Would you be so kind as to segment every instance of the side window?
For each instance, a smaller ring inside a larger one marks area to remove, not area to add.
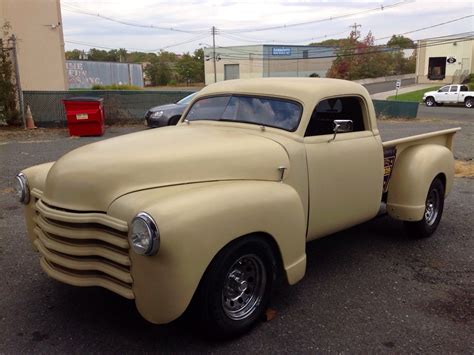
[[[449,90],[449,86],[444,86],[446,87],[442,87],[440,90],[439,88],[439,92],[448,92]]]
[[[337,97],[320,101],[314,110],[311,117],[310,121],[306,130],[305,136],[312,136],[332,134],[334,131],[334,120],[353,120],[353,131],[362,131],[366,130],[364,122],[364,113],[365,109],[363,101],[357,97]]]
[[[450,92],[457,92],[458,88],[456,85],[450,87]]]
[[[463,84],[460,88],[460,91],[464,92],[469,91],[468,87],[464,85]]]

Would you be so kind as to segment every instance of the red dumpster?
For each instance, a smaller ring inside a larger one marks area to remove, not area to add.
[[[104,117],[103,102],[103,98],[87,97],[75,97],[62,100],[65,106],[67,121],[67,125],[71,136],[100,136],[104,134],[105,128]]]

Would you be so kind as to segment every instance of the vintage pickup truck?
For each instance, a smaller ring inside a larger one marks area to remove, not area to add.
[[[428,107],[445,104],[463,104],[467,108],[474,108],[474,91],[469,91],[468,85],[448,85],[442,87],[436,91],[432,91],[424,93],[423,100]]]
[[[178,125],[135,133],[87,145],[72,151],[58,160],[26,169],[16,177],[20,202],[24,203],[28,235],[39,254],[41,267],[52,278],[75,286],[101,286],[134,301],[139,311],[150,323],[172,322],[190,308],[203,329],[214,335],[231,336],[249,329],[264,312],[276,281],[281,279],[292,285],[303,279],[306,267],[306,243],[372,219],[383,209],[392,217],[405,222],[410,235],[426,238],[435,231],[441,218],[445,198],[453,184],[454,163],[452,151],[453,137],[458,128],[384,142],[379,134],[373,105],[367,91],[360,85],[343,80],[298,78],[267,78],[228,81],[211,85],[201,90],[191,102]]]

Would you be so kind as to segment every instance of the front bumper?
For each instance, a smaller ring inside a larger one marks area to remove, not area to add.
[[[148,127],[152,128],[163,127],[168,125],[168,122],[169,118],[165,116],[161,116],[160,118],[154,118],[150,117],[152,113],[150,110],[145,116],[145,123]]]

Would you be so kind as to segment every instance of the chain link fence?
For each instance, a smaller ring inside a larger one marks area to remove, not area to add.
[[[128,123],[133,122],[139,122],[144,119],[145,114],[151,107],[175,102],[192,93],[191,91],[106,91],[96,90],[84,91],[23,91],[25,105],[29,105],[36,125],[40,127],[66,126],[66,114],[62,100],[74,97],[95,97],[104,99],[104,111],[106,124]]]
[[[37,126],[42,127],[66,126],[66,114],[62,100],[73,97],[98,97],[104,99],[104,106],[105,120],[106,124],[128,123],[139,122],[144,119],[145,114],[151,107],[166,104],[173,103],[193,92],[189,91],[108,91],[93,90],[89,91],[23,91],[25,105],[29,105],[34,119]],[[381,116],[388,117],[397,117],[416,118],[418,107],[417,103],[377,100],[373,100],[377,117]]]

